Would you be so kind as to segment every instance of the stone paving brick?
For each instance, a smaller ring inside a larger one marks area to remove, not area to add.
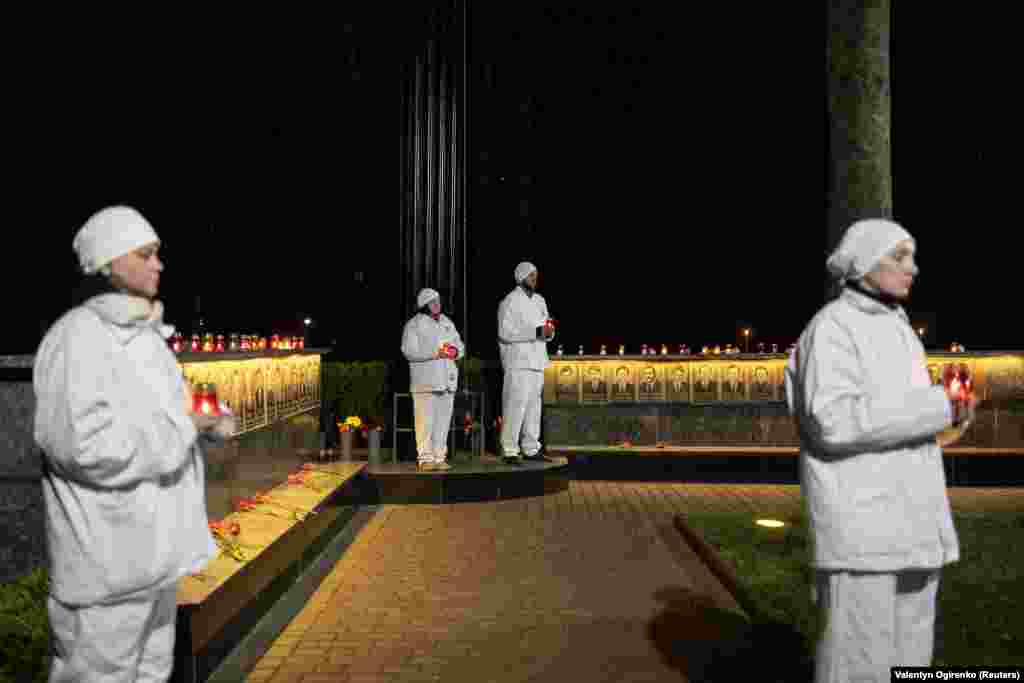
[[[801,511],[800,487],[787,485],[572,481],[566,491],[538,498],[452,505],[381,506],[298,616],[285,629],[247,679],[253,683],[336,681],[423,683],[430,681],[674,681],[685,680],[685,666],[672,659],[652,633],[666,611],[666,595],[684,596],[689,632],[684,636],[694,652],[707,651],[737,632],[744,620],[738,605],[671,527],[674,515],[701,512],[787,515]],[[952,505],[957,512],[1024,511],[1024,489],[955,489],[950,490]]]

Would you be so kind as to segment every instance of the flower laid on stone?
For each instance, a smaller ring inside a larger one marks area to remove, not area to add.
[[[341,432],[346,432],[355,430],[360,428],[363,424],[362,420],[357,416],[350,416],[343,422],[339,422],[338,425]]]
[[[317,467],[311,463],[307,463],[302,466],[303,473],[317,473],[331,475],[338,477],[344,478],[348,476],[346,473],[339,472],[330,469]]]
[[[270,505],[292,512],[296,519],[300,521],[304,520],[307,515],[316,514],[315,511],[295,506],[286,505],[274,500],[268,494],[258,494],[251,499],[259,504]]]
[[[247,562],[248,556],[238,540],[241,530],[240,526],[238,522],[233,522],[229,523],[223,520],[216,522],[209,522],[209,528],[218,546],[224,553],[239,562]]]
[[[315,491],[322,491],[322,489],[311,482],[306,480],[306,472],[298,472],[300,473],[289,474],[287,480],[289,485],[298,485],[305,486]]]
[[[254,498],[241,498],[236,503],[236,510],[239,512],[251,512],[286,519],[292,518],[299,519],[297,511],[290,514],[286,514],[282,511],[279,512],[271,507],[266,507]]]

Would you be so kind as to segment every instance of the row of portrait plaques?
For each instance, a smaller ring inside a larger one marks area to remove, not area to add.
[[[616,401],[627,402],[659,401],[680,402],[743,401],[775,401],[784,399],[783,363],[654,363],[650,364],[621,362],[566,363],[555,363],[545,384],[545,399],[559,403],[598,402]]]
[[[649,362],[609,358],[600,360],[556,361],[545,372],[544,400],[548,403],[569,404],[610,402],[680,402],[693,403],[755,401],[785,401],[785,359],[777,357],[761,361],[675,361]],[[988,399],[1024,399],[1024,355],[1015,354],[999,357],[928,358],[927,370],[934,385],[940,383],[943,368],[949,364],[966,363],[974,376],[977,389]]]

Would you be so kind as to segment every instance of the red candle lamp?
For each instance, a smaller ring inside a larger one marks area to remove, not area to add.
[[[221,334],[216,336],[216,340],[214,350],[217,352],[225,352],[225,339],[223,334]]]
[[[304,349],[304,338],[300,337],[299,336],[297,344],[298,342],[298,344],[297,348],[301,350]]]
[[[214,337],[211,333],[207,333],[203,339],[202,350],[205,352],[213,352],[215,347]]]
[[[441,348],[441,354],[446,357],[453,360],[457,358],[458,352],[457,347],[445,341]]]
[[[275,334],[271,336],[270,348],[277,350],[280,346],[280,336]]]
[[[184,343],[183,336],[179,333],[172,336],[171,347],[175,353],[181,353],[184,349]]]
[[[193,352],[199,352],[201,347],[200,342],[200,338],[198,334],[193,334],[191,338],[190,349]]]
[[[220,415],[219,406],[215,385],[211,383],[207,383],[197,385],[193,393],[193,409],[195,413],[208,416],[216,416]]]

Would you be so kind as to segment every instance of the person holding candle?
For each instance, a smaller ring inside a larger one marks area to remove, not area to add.
[[[44,455],[43,487],[50,572],[49,620],[54,648],[49,681],[161,681],[170,677],[173,662],[177,581],[201,569],[218,551],[209,530],[205,501],[204,463],[198,435],[221,439],[233,432],[232,420],[195,417],[190,392],[167,342],[174,329],[162,323],[163,306],[156,298],[163,265],[158,256],[160,241],[150,223],[135,209],[119,206],[99,210],[77,233],[72,243],[85,277],[76,297],[76,305],[49,328],[36,354],[33,379],[36,402],[34,437]]]
[[[841,287],[840,297],[824,306],[806,327],[789,358],[785,374],[787,402],[801,438],[800,475],[814,547],[815,595],[824,623],[817,650],[815,681],[889,681],[892,666],[929,666],[932,660],[937,589],[941,567],[959,559],[959,547],[948,500],[938,435],[961,419],[969,420],[977,405],[976,399],[931,383],[924,349],[902,306],[918,274],[915,241],[905,229],[890,220],[863,220],[850,226],[826,265]]]
[[[454,395],[458,385],[458,368],[455,361],[464,356],[465,350],[460,336],[453,322],[441,312],[440,294],[435,290],[426,288],[418,292],[417,301],[418,312],[406,323],[403,333],[401,349],[410,366],[410,390],[413,395],[418,467],[422,470],[447,470],[452,467],[446,462],[449,430],[454,406]]]
[[[516,286],[501,302],[498,308],[498,339],[504,375],[502,400],[504,424],[501,436],[501,444],[505,460],[510,464],[519,464],[521,456],[531,460],[547,461],[540,440],[540,427],[544,369],[551,365],[546,345],[556,337],[555,324],[549,313],[545,300],[537,291],[538,269],[528,261],[517,265],[514,272]]]

